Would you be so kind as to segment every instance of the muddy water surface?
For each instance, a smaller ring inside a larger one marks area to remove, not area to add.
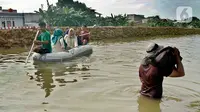
[[[46,63],[40,64],[36,64],[31,61],[26,65],[24,63],[27,53],[16,54],[0,55],[0,112],[77,112],[162,112],[200,112],[200,69],[199,71],[200,63],[200,36],[191,36],[187,37],[155,40],[124,43],[113,43],[102,45],[92,45],[94,50],[93,54],[89,57],[80,58],[71,62],[52,64]],[[181,54],[183,58],[183,63],[185,68],[186,76],[181,78],[165,78],[163,86],[164,88],[163,97],[161,101],[150,100],[140,96],[139,91],[141,84],[138,77],[138,68],[141,60],[145,53],[145,49],[149,42],[158,42],[159,44],[170,45],[180,48]]]

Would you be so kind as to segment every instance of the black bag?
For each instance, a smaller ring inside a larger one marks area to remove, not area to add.
[[[169,47],[166,47],[162,49],[153,55],[149,57],[150,61],[150,63],[154,66],[158,67],[160,71],[161,69],[162,71],[163,72],[167,74],[170,75],[173,70],[174,67],[176,63],[176,58],[174,54],[172,53],[174,53],[174,49],[173,48],[168,46]],[[182,61],[182,57],[180,57],[181,59]]]

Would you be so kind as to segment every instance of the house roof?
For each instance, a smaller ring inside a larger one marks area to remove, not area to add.
[[[144,17],[144,15],[136,14],[127,14],[127,16],[140,16]]]
[[[20,13],[11,13],[5,12],[1,12],[0,14],[0,18],[2,16],[22,16],[24,14]]]

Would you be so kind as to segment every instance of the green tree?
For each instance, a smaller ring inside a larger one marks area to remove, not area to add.
[[[35,11],[41,15],[43,21],[46,21],[49,25],[56,26],[75,26],[88,25],[92,25],[96,24],[104,26],[123,26],[128,24],[128,19],[126,14],[124,15],[115,15],[111,14],[111,16],[103,17],[97,17],[96,14],[95,10],[91,8],[89,8],[83,3],[81,3],[77,1],[74,2],[73,0],[58,0],[58,1],[55,7],[52,3],[51,5],[48,0],[47,1],[47,6],[48,6],[47,10],[42,10],[40,7],[39,11]]]

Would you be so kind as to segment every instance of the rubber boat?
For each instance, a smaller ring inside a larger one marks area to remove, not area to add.
[[[71,49],[70,50],[61,52],[49,53],[41,55],[42,54],[36,53],[34,52],[32,56],[32,57],[34,61],[49,62],[61,62],[71,60],[77,57],[87,56],[91,55],[93,51],[91,46],[89,45],[82,45],[84,46],[79,46],[75,48]]]

